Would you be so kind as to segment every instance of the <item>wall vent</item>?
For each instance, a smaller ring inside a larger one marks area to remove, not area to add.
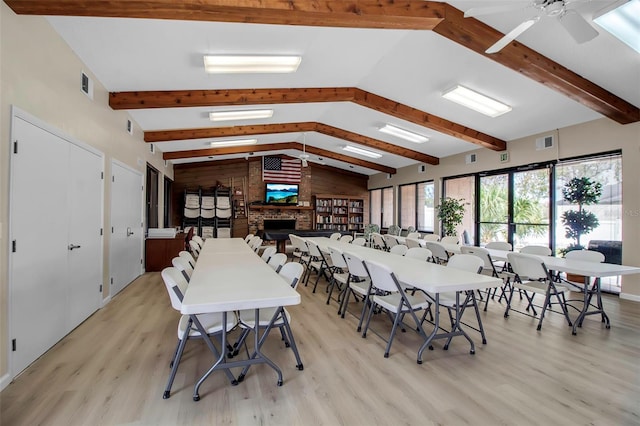
[[[387,179],[392,179],[393,175],[389,173],[388,175],[387,173]]]
[[[477,161],[477,154],[469,154],[465,156],[465,163],[468,164],[476,163]]]
[[[83,71],[81,73],[81,91],[87,96],[91,99],[93,100],[93,82],[89,76]]]
[[[127,120],[126,129],[129,134],[133,134],[133,124],[131,120],[129,119]]]
[[[150,153],[154,154],[155,152],[155,148],[154,144],[150,143],[152,144],[149,144]]]
[[[552,148],[555,144],[555,141],[553,135],[548,135],[550,136],[546,136],[539,138],[536,139],[536,150],[540,150]]]
[[[426,165],[422,164],[421,164],[419,165],[418,166],[418,173],[425,173],[426,171]]]

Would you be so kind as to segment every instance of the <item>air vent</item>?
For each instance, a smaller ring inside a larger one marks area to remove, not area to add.
[[[551,135],[548,136],[546,136],[539,138],[536,139],[536,150],[540,150],[552,148],[555,144],[554,137]]]
[[[128,119],[127,122],[126,129],[129,134],[133,134],[133,126],[132,121]]]
[[[392,179],[393,175],[389,173],[388,175],[387,173],[387,179]]]
[[[418,166],[418,173],[425,173],[426,171],[426,165],[422,164],[421,164],[419,165]]]
[[[81,74],[81,91],[91,99],[93,100],[93,82],[89,76],[83,71]]]
[[[155,148],[154,144],[150,143],[152,144],[149,144],[149,148],[151,153],[154,154],[155,152]]]
[[[477,161],[477,155],[475,154],[469,154],[465,156],[465,163],[468,164],[476,163]]]

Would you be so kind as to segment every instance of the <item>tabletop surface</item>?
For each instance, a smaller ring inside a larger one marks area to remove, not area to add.
[[[406,257],[366,247],[359,246],[348,243],[321,237],[304,238],[315,242],[321,250],[326,251],[329,246],[337,248],[345,252],[350,252],[357,255],[365,260],[370,260],[378,262],[390,267],[400,282],[408,286],[416,287],[431,293],[437,293],[481,289],[500,286],[503,282],[499,279],[443,266],[421,260]]]
[[[222,239],[209,238],[205,242],[182,302],[182,314],[193,314],[284,306],[299,304],[301,299],[298,293],[245,243],[242,238]]]

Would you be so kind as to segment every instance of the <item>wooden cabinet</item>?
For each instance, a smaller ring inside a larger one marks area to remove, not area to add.
[[[180,251],[185,250],[185,234],[179,234],[174,238],[147,238],[145,241],[145,272],[160,271],[166,267],[172,266],[172,259],[177,256]]]
[[[360,232],[363,230],[364,212],[364,200],[361,198],[353,198],[343,195],[318,194],[315,199],[315,227],[319,230],[334,230],[344,232]]]

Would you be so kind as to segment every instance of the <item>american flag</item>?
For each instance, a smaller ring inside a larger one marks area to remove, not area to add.
[[[279,157],[263,156],[263,182],[270,182],[299,183],[301,180],[301,161],[298,159],[288,159]]]

